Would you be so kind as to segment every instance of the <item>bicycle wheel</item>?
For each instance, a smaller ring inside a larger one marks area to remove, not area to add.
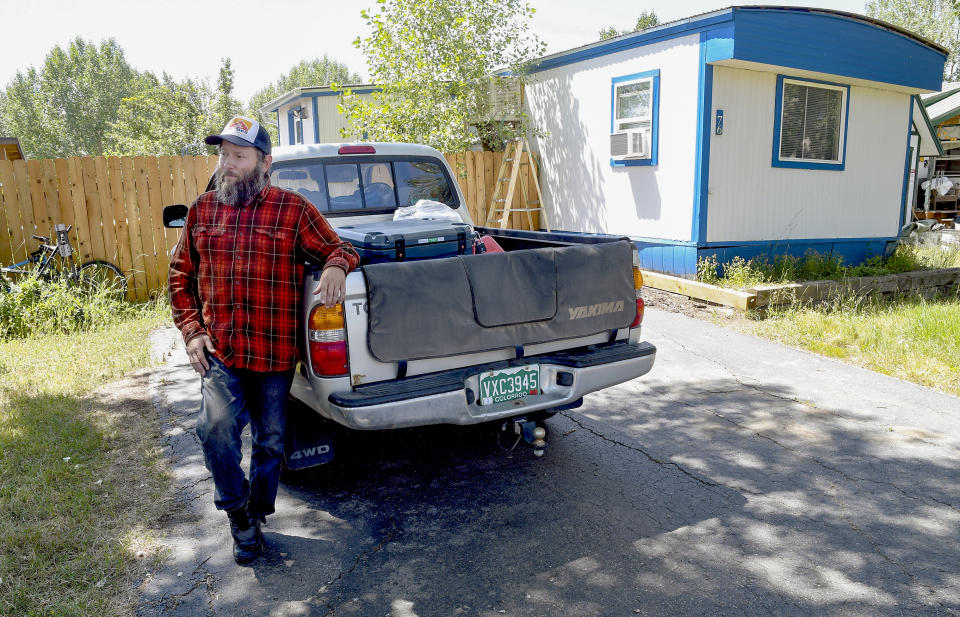
[[[120,269],[109,261],[95,260],[83,264],[78,270],[79,281],[83,288],[92,293],[105,289],[110,295],[120,300],[126,297],[128,286],[126,278]]]

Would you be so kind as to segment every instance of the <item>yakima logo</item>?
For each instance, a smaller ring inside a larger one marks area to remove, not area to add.
[[[615,301],[590,305],[569,308],[569,319],[572,320],[589,317],[593,317],[611,313],[624,311],[624,300]]]

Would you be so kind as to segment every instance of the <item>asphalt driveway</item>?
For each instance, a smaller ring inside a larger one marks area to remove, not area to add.
[[[234,566],[225,516],[213,509],[212,487],[192,431],[200,388],[173,330],[156,332],[155,348],[167,358],[152,380],[156,408],[164,419],[172,468],[181,487],[183,509],[167,528],[168,563],[144,583],[138,615],[412,616],[821,615],[960,615],[960,399],[679,315],[649,309],[644,336],[658,347],[658,360],[649,376],[590,396],[582,408],[559,414],[548,422],[548,453],[540,460],[490,427],[444,427],[375,434],[350,434],[338,443],[335,463],[283,479],[276,513],[264,530],[270,549],[252,568]]]

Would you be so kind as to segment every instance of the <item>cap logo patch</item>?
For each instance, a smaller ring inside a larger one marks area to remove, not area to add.
[[[229,121],[222,131],[221,135],[236,135],[251,143],[255,142],[260,126],[257,121],[243,117],[235,117]]]
[[[252,127],[252,122],[246,120],[240,117],[235,117],[227,125],[226,129],[235,131],[240,133],[247,134],[249,133]]]

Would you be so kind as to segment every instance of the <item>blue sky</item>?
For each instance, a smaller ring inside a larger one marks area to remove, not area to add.
[[[131,64],[140,70],[167,71],[177,78],[196,77],[215,80],[221,57],[230,57],[236,73],[235,91],[244,102],[258,89],[275,80],[299,61],[328,54],[366,77],[366,63],[351,41],[367,32],[360,9],[375,4],[370,0],[353,3],[340,0],[226,0],[169,0],[146,2],[139,0],[0,0],[0,12],[4,17],[4,53],[0,55],[0,85],[6,85],[18,71],[31,66],[39,67],[48,51],[56,44],[63,45],[77,35],[96,42],[111,37],[116,38]],[[534,0],[530,3],[538,10],[532,27],[547,44],[550,53],[593,42],[601,28],[612,25],[624,30],[632,26],[641,11],[653,9],[664,22],[730,6],[729,2],[705,0],[640,2],[625,0],[586,2],[582,0]],[[776,4],[795,6],[813,6],[860,13],[864,12],[864,0],[808,1],[795,2],[782,0]]]

